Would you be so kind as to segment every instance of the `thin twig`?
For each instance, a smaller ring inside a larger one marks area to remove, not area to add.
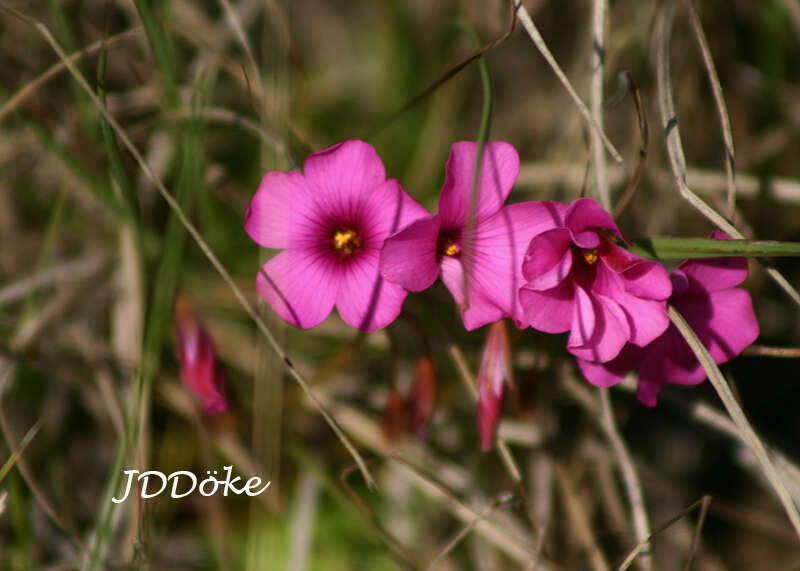
[[[643,542],[650,534],[650,528],[641,484],[632,459],[618,430],[614,418],[611,404],[607,389],[598,389],[600,404],[600,423],[603,428],[610,443],[615,458],[620,469],[630,505],[636,542]],[[649,547],[645,541],[644,549],[646,557],[639,559],[640,566],[646,570],[652,569],[652,561],[649,555]]]
[[[687,0],[686,3],[689,11],[691,23],[694,30],[709,79],[719,115],[725,149],[725,165],[726,173],[728,217],[733,218],[735,211],[736,196],[734,156],[734,147],[730,122],[721,86],[713,61],[704,31],[695,7],[694,0]]]
[[[553,56],[535,25],[530,15],[523,5],[520,0],[516,0],[516,4],[519,20],[534,43],[570,96],[591,129],[597,132],[610,155],[619,163],[623,162],[623,158],[595,120],[584,102],[580,98]]]
[[[611,204],[607,174],[607,165],[606,158],[599,132],[603,130],[603,77],[605,54],[605,25],[607,9],[607,0],[593,0],[592,20],[591,91],[590,103],[592,116],[600,129],[590,131],[595,177],[595,182],[600,203],[606,211],[611,209]]]

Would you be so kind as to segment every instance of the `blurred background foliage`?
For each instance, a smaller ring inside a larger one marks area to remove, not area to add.
[[[465,332],[451,298],[441,285],[408,298],[402,317],[386,330],[365,335],[348,328],[334,315],[311,332],[284,327],[261,308],[291,357],[368,460],[380,488],[369,492],[337,438],[274,359],[230,291],[66,71],[37,80],[60,60],[38,32],[7,10],[0,10],[0,421],[8,455],[37,420],[42,425],[0,487],[0,568],[25,570],[37,568],[336,569],[424,568],[434,558],[438,569],[511,569],[531,567],[540,545],[542,569],[602,569],[619,563],[636,543],[614,459],[598,421],[596,395],[563,349],[564,337],[513,330],[515,381],[500,428],[522,472],[523,496],[497,453],[480,453],[474,406],[454,352],[475,375],[486,331]],[[94,88],[251,300],[256,272],[264,258],[242,229],[244,212],[265,170],[301,165],[305,155],[345,139],[369,139],[385,162],[387,173],[424,205],[434,210],[451,143],[478,135],[483,97],[477,63],[471,64],[406,112],[388,120],[420,91],[476,49],[504,35],[510,6],[503,1],[51,0],[2,2],[46,24],[68,53],[94,46],[75,62]],[[643,408],[628,390],[612,391],[619,428],[635,460],[654,528],[705,494],[713,497],[697,549],[691,547],[696,511],[655,537],[650,561],[657,568],[676,569],[692,552],[696,569],[791,569],[800,565],[797,539],[750,457],[736,439],[699,418],[702,407],[720,408],[708,383],[694,389],[666,388],[657,409]],[[800,241],[800,4],[795,0],[701,0],[697,5],[728,105],[736,151],[738,197],[733,221],[751,238]],[[510,200],[573,199],[594,188],[586,123],[521,27],[486,56],[495,92],[491,136],[518,148],[524,165]],[[650,124],[649,152],[642,180],[619,224],[629,236],[707,236],[713,227],[680,198],[669,170],[657,105],[653,40],[658,1],[611,0],[605,46],[606,131],[626,160],[609,171],[613,197],[618,197],[636,166],[640,142],[634,106],[616,78],[628,70],[638,86]],[[684,1],[676,3],[671,52],[673,89],[693,189],[724,213],[725,154],[716,106]],[[800,462],[798,359],[746,354],[723,368],[758,432],[793,462]],[[261,497],[160,498],[111,507],[117,473],[133,465],[161,471],[218,469],[232,463],[236,473],[265,475],[274,485]],[[179,382],[172,308],[176,294],[189,301],[214,340],[230,403],[227,413],[207,417]],[[591,1],[525,2],[551,50],[582,97],[588,100],[592,50]],[[393,391],[405,396],[421,356],[433,358],[438,400],[426,442],[410,434],[388,441],[386,404]],[[753,262],[747,284],[761,325],[760,346],[800,347],[799,309]],[[800,284],[800,265],[795,258],[774,262],[792,284]]]

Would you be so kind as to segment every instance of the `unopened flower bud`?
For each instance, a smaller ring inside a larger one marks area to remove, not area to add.
[[[483,451],[491,450],[495,427],[500,415],[506,386],[512,384],[512,369],[510,345],[504,321],[500,320],[491,325],[483,353],[478,376],[478,403],[477,416],[481,438],[481,446]]]
[[[430,421],[434,411],[436,396],[436,377],[433,363],[429,356],[423,356],[418,360],[413,381],[409,393],[409,405],[415,433],[424,440],[427,436]]]
[[[228,405],[224,392],[224,383],[223,378],[217,366],[212,340],[207,332],[200,324],[186,301],[179,298],[176,304],[176,318],[178,349],[178,357],[180,364],[180,376],[184,386],[200,400],[206,413],[218,413],[226,410]]]

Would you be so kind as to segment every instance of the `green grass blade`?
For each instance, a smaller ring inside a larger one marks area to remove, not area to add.
[[[787,242],[739,239],[735,240],[719,240],[708,238],[688,238],[654,237],[634,241],[632,251],[645,257],[661,259],[695,259],[725,257],[785,257],[800,256],[800,242]]]

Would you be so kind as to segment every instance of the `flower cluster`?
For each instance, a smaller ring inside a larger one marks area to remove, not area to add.
[[[758,328],[749,294],[735,287],[747,277],[746,259],[686,261],[670,275],[661,264],[632,254],[612,217],[595,201],[584,197],[567,204],[556,202],[505,203],[519,173],[520,159],[514,147],[504,142],[487,142],[479,160],[477,143],[459,142],[452,145],[436,214],[431,214],[411,198],[395,179],[388,179],[377,152],[365,142],[347,141],[308,156],[302,172],[267,172],[246,213],[245,230],[258,245],[283,250],[265,264],[257,278],[257,291],[283,319],[300,328],[311,328],[323,321],[335,304],[343,321],[366,332],[387,326],[398,316],[407,293],[428,289],[439,276],[459,307],[464,327],[470,330],[510,317],[519,328],[530,327],[548,333],[569,333],[567,345],[587,379],[597,386],[611,386],[633,369],[639,369],[639,400],[652,407],[664,383],[697,384],[706,374],[667,317],[667,302],[673,305],[685,316],[718,364],[731,359],[757,338]],[[500,399],[503,383],[486,381],[485,390]],[[482,413],[483,424],[494,425],[494,404]]]

